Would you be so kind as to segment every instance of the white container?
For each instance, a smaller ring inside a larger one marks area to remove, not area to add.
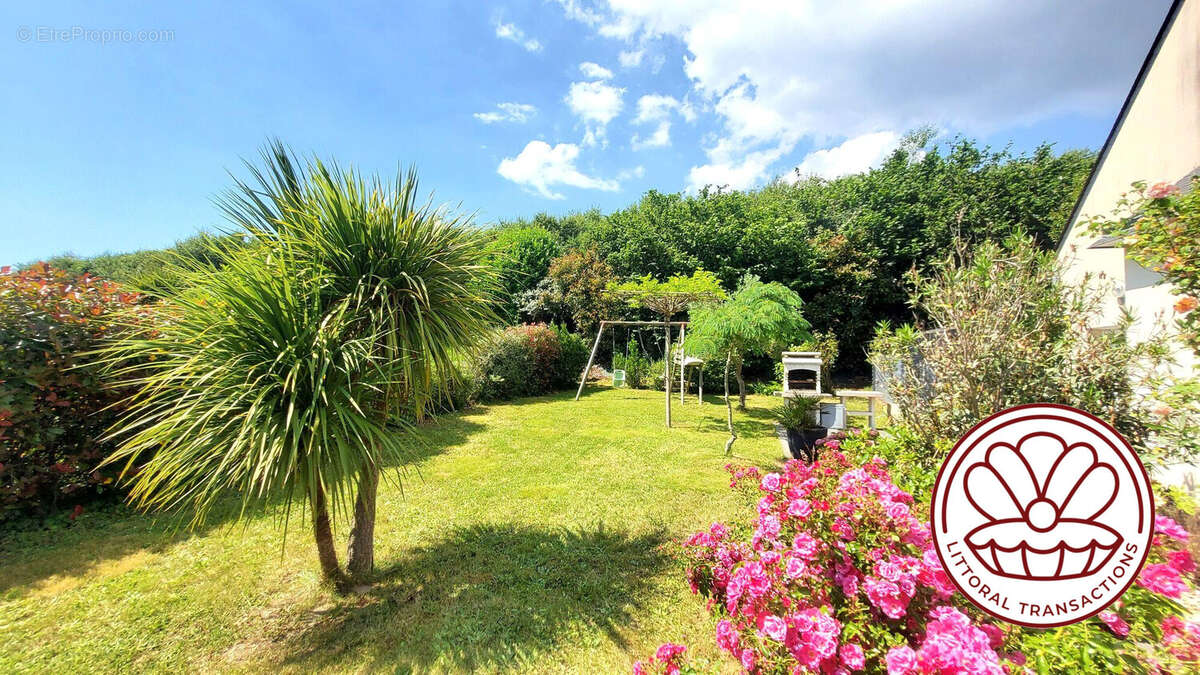
[[[846,429],[846,408],[844,404],[838,403],[821,403],[819,415],[820,426],[832,429]]]

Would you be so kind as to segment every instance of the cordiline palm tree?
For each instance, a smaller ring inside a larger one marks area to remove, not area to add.
[[[263,152],[264,168],[251,167],[252,183],[240,182],[221,200],[224,210],[250,243],[231,257],[220,271],[200,270],[191,285],[167,299],[168,320],[156,335],[126,338],[108,349],[108,359],[123,373],[139,388],[113,434],[123,442],[109,462],[125,462],[133,502],[147,508],[192,508],[194,523],[201,521],[219,495],[239,494],[244,515],[273,500],[301,498],[307,503],[323,575],[340,589],[365,579],[373,569],[376,492],[384,467],[403,467],[411,440],[404,427],[425,417],[456,376],[455,361],[475,347],[492,323],[495,281],[485,263],[485,245],[468,218],[417,200],[417,179],[411,170],[391,185],[316,161],[298,165],[277,141]],[[346,572],[339,567],[331,522],[352,519]]]

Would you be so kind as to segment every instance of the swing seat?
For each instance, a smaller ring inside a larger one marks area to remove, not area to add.
[[[626,372],[621,369],[614,369],[613,374],[613,379],[612,383],[615,388],[623,387],[625,383]]]

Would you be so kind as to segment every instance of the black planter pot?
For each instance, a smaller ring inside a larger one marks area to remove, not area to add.
[[[826,437],[828,430],[825,426],[799,430],[788,429],[787,434],[789,449],[793,458],[802,460],[811,463],[817,459],[817,451],[816,442]]]

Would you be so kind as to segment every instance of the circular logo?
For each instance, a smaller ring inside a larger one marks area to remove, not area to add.
[[[951,580],[974,604],[997,618],[1029,627],[1053,627],[1081,621],[1100,612],[1121,595],[1137,577],[1148,555],[1154,520],[1153,496],[1145,469],[1128,443],[1108,424],[1086,412],[1052,403],[1012,407],[980,422],[957,443],[939,472],[930,506],[934,546]]]

